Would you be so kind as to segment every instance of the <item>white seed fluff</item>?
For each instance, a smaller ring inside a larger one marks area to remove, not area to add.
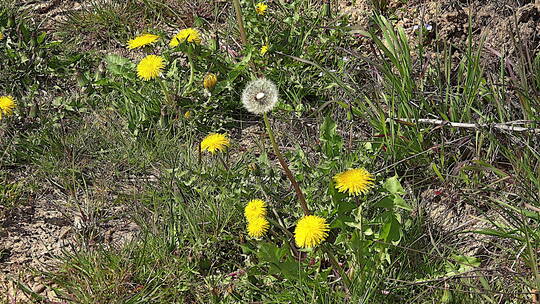
[[[248,83],[245,88],[242,94],[242,102],[245,108],[250,112],[254,114],[263,114],[268,112],[272,110],[275,106],[278,100],[278,90],[275,84],[271,81],[267,79],[263,78],[259,78]]]

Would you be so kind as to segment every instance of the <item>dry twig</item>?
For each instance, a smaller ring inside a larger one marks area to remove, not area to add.
[[[527,132],[535,134],[540,134],[540,129],[517,126],[515,125],[522,122],[493,123],[467,123],[453,122],[435,119],[418,119],[418,120],[402,118],[393,119],[399,123],[410,124],[418,124],[416,123],[429,124],[443,126],[449,126],[459,128],[482,129],[497,129],[506,131],[523,132]]]

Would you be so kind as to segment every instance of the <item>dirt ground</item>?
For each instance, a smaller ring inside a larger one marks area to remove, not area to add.
[[[38,272],[49,270],[55,257],[61,256],[63,251],[72,252],[79,250],[85,246],[93,246],[98,243],[107,246],[117,246],[125,243],[133,239],[139,230],[138,226],[127,218],[119,215],[124,214],[122,207],[112,207],[104,214],[100,214],[99,218],[93,216],[86,211],[97,206],[85,206],[84,202],[69,201],[64,193],[56,191],[45,190],[46,194],[41,197],[30,197],[28,202],[20,207],[10,210],[0,222],[0,289],[1,293],[0,300],[6,300],[14,302],[28,300],[24,294],[16,289],[16,282],[23,283],[35,292],[52,300],[56,299],[54,293],[45,287],[43,278]],[[86,201],[88,197],[81,196],[79,200]],[[105,221],[97,220],[111,217]]]
[[[475,43],[484,39],[484,47],[487,51],[484,55],[484,63],[488,66],[500,64],[500,56],[513,57],[517,51],[516,46],[527,48],[534,53],[540,52],[540,0],[526,1],[496,0],[492,1],[482,0],[465,1],[461,0],[443,0],[439,1],[417,0],[407,1],[389,0],[387,5],[383,10],[389,19],[395,20],[398,25],[402,26],[412,41],[417,38],[419,29],[424,25],[426,30],[425,45],[428,55],[435,55],[437,51],[442,49],[442,42],[451,44],[456,55],[461,54],[466,47],[469,30]],[[355,1],[339,0],[340,11],[351,15],[353,26],[360,29],[367,29],[370,25],[370,14],[374,8],[372,0],[359,0]]]

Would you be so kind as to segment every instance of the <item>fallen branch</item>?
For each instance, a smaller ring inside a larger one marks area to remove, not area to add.
[[[508,131],[521,132],[527,132],[536,134],[540,134],[540,129],[517,126],[513,122],[503,123],[465,123],[453,122],[435,119],[418,119],[418,120],[402,118],[393,119],[399,123],[407,124],[407,125],[419,123],[436,125],[443,126],[449,126],[459,128],[482,129],[488,128],[489,129],[496,129]]]

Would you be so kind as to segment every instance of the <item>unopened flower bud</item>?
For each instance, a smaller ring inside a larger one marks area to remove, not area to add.
[[[207,90],[212,90],[215,86],[217,82],[217,77],[215,74],[211,73],[208,73],[204,78],[203,84],[204,88],[209,89]]]

